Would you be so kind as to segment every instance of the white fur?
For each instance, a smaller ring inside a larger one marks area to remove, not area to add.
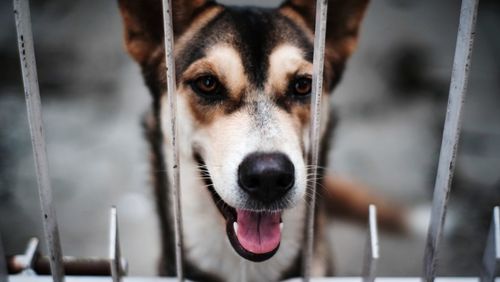
[[[254,112],[243,109],[229,115],[224,115],[208,125],[199,126],[194,120],[187,103],[186,95],[195,95],[185,90],[177,94],[178,120],[178,140],[180,147],[180,166],[181,202],[183,218],[184,245],[186,257],[202,270],[219,276],[228,281],[236,281],[240,279],[240,270],[244,270],[247,281],[275,281],[294,263],[303,242],[305,206],[306,176],[305,164],[300,146],[301,142],[308,144],[307,130],[299,132],[288,114],[278,107],[273,105],[266,93],[253,93],[248,96],[256,97],[254,102],[258,105]],[[296,181],[291,193],[290,208],[283,211],[282,219],[284,224],[280,249],[270,260],[260,263],[255,263],[244,260],[234,251],[227,237],[225,229],[226,223],[214,203],[209,191],[200,177],[197,164],[192,158],[194,145],[205,160],[216,191],[225,202],[233,207],[244,208],[249,200],[248,195],[239,188],[237,182],[237,170],[240,163],[248,154],[258,151],[278,151],[287,155],[295,166]],[[231,65],[229,72],[237,73],[242,71],[241,61],[234,50],[229,53],[226,47],[219,52],[215,49],[209,53],[208,59],[223,59]],[[168,107],[164,94],[161,114],[163,131],[167,133],[170,125]],[[271,67],[287,58],[286,54],[292,54],[296,60],[296,53],[287,48],[285,54],[280,54],[280,60],[273,60]],[[166,162],[171,163],[172,159],[170,142],[165,139]],[[232,75],[226,72],[227,78]],[[224,72],[224,68],[217,71]]]

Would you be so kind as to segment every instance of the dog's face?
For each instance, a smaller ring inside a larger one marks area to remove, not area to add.
[[[313,43],[314,1],[289,1],[275,9],[225,7],[209,1],[188,1],[174,1],[174,19],[178,112],[180,123],[181,154],[195,159],[200,166],[200,171],[217,206],[227,222],[226,232],[233,247],[242,256],[253,261],[261,261],[271,257],[279,247],[282,227],[281,212],[305,200],[308,170],[306,164],[308,158]],[[169,115],[167,111],[162,21],[160,1],[135,1],[121,0],[120,5],[126,28],[126,39],[128,50],[141,65],[147,82],[153,93],[165,129]],[[334,87],[340,77],[345,61],[354,47],[361,17],[367,1],[330,1],[324,83],[325,95]],[[324,103],[323,113],[327,113],[328,103]]]

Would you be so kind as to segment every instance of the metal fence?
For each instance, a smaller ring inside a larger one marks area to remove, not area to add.
[[[109,234],[109,258],[81,259],[63,256],[59,236],[56,213],[54,208],[48,167],[39,91],[28,0],[14,0],[14,11],[25,95],[34,156],[45,238],[49,251],[46,257],[35,256],[39,240],[34,239],[29,243],[25,254],[6,258],[0,243],[0,282],[8,281],[19,282],[65,281],[89,281],[87,277],[66,275],[89,273],[100,276],[93,277],[92,281],[109,281],[108,275],[116,282],[123,280],[131,282],[148,281],[184,281],[182,261],[182,219],[180,203],[179,174],[180,170],[177,145],[176,104],[172,20],[172,12],[170,0],[163,0],[168,102],[172,116],[168,135],[173,148],[172,177],[172,197],[174,201],[176,266],[178,278],[153,278],[123,277],[127,271],[127,264],[120,256],[117,214],[116,208],[111,208]],[[454,168],[460,131],[462,108],[466,94],[478,4],[478,0],[463,0],[462,4],[446,115],[430,220],[424,258],[424,267],[422,277],[406,278],[375,278],[377,262],[380,256],[377,231],[376,206],[369,206],[369,225],[362,273],[363,277],[341,278],[310,278],[311,261],[313,256],[313,241],[315,193],[311,190],[306,219],[307,237],[303,257],[304,277],[288,281],[328,281],[343,282],[366,281],[390,282],[399,281],[434,281],[445,282],[500,281],[496,276],[500,269],[500,207],[494,208],[488,237],[479,278],[436,278],[437,256],[445,222],[447,205]],[[313,89],[311,129],[311,165],[317,165],[320,134],[320,106],[321,101],[327,6],[329,0],[317,0],[313,68]],[[317,177],[313,176],[309,187],[315,188]]]

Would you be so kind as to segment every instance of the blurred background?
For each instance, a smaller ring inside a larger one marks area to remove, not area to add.
[[[129,260],[130,275],[156,275],[156,262],[159,255],[158,231],[152,192],[149,185],[147,144],[142,136],[140,118],[151,102],[138,67],[124,52],[121,21],[115,1],[85,0],[35,0],[31,2],[34,38],[51,175],[64,254],[75,256],[106,256],[108,216],[111,204],[118,207],[123,255]],[[342,82],[331,98],[340,119],[329,158],[331,170],[366,184],[372,192],[392,202],[406,206],[415,216],[415,225],[421,224],[420,232],[405,236],[381,233],[381,257],[377,273],[387,276],[415,276],[421,273],[427,221],[417,220],[429,213],[446,104],[460,8],[459,0],[380,0],[371,2],[362,29],[359,48],[349,63]],[[500,51],[500,1],[480,0],[468,95],[464,110],[463,127],[444,238],[440,254],[439,275],[477,275],[493,206],[500,204]],[[11,1],[0,1],[0,231],[7,254],[22,253],[29,238],[35,236],[43,238],[32,152],[24,101]],[[360,275],[367,226],[335,219],[328,230],[337,276]],[[223,1],[223,3],[274,6],[280,1]]]

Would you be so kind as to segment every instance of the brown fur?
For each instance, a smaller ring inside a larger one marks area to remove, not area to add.
[[[326,40],[325,53],[325,61],[329,62],[325,67],[325,89],[331,89],[341,77],[347,59],[353,52],[357,44],[359,28],[367,6],[368,0],[328,0],[328,16]],[[282,5],[281,12],[283,14],[301,25],[306,25],[310,30],[314,30],[315,18],[315,5],[310,4],[314,1],[306,0],[288,0]]]
[[[185,96],[189,108],[199,126],[214,123],[220,116],[227,115],[246,105],[250,107],[254,98],[250,96],[255,86],[255,74],[250,73],[247,61],[242,62],[243,74],[228,70],[224,64],[217,65],[218,61],[210,61],[210,51],[201,58],[188,58],[197,55],[192,53],[193,41],[200,40],[199,33],[222,14],[225,8],[211,1],[201,0],[173,0],[176,66],[178,93]],[[167,206],[168,184],[167,174],[162,173],[166,168],[163,149],[164,137],[161,129],[160,106],[166,87],[163,39],[162,6],[160,0],[119,0],[120,8],[125,28],[125,43],[128,51],[141,67],[146,82],[153,95],[153,110],[145,119],[146,135],[151,145],[151,162],[153,169],[153,178],[162,239],[162,258],[161,273],[175,276],[172,223]],[[368,0],[330,0],[326,41],[324,90],[332,90],[340,78],[346,61],[356,47],[358,31]],[[375,202],[379,209],[379,218],[381,225],[394,230],[400,230],[403,225],[398,210],[365,193],[361,185],[334,177],[326,176],[319,192],[323,197],[318,201],[316,223],[316,235],[321,236],[324,209],[360,220],[365,220],[368,204]],[[288,0],[277,11],[282,18],[275,20],[277,25],[286,23],[288,29],[276,27],[275,36],[270,44],[275,47],[295,37],[296,42],[308,41],[307,45],[312,47],[315,8],[313,1],[301,0]],[[281,72],[277,70],[268,74],[273,84],[267,85],[264,92],[293,118],[297,132],[301,131],[310,121],[310,106],[306,103],[293,102],[284,95],[287,84],[280,81],[289,81],[296,73]],[[203,73],[215,74],[228,88],[228,98],[222,103],[214,105],[205,104],[188,88],[188,83]],[[222,31],[218,35],[218,43],[241,48],[237,52],[245,50],[233,33],[238,27],[221,24]],[[205,281],[221,281],[222,279],[206,273],[202,273],[192,264],[185,262],[186,271],[192,279],[199,279]],[[283,272],[283,278],[301,275],[299,255],[288,271]],[[329,136],[328,132],[324,137],[320,165],[325,166]],[[301,68],[311,70],[310,55],[308,59],[297,62]],[[268,55],[274,50],[262,50]],[[322,248],[318,243],[315,249]]]
[[[323,183],[324,187],[321,191],[323,196],[328,204],[325,207],[329,213],[339,216],[345,217],[359,222],[365,225],[368,220],[368,206],[373,203],[377,208],[377,218],[379,226],[387,231],[396,232],[407,232],[406,222],[404,220],[405,216],[403,208],[393,204],[389,204],[386,200],[380,198],[367,192],[370,188],[360,183],[335,174],[329,174],[324,176]]]

